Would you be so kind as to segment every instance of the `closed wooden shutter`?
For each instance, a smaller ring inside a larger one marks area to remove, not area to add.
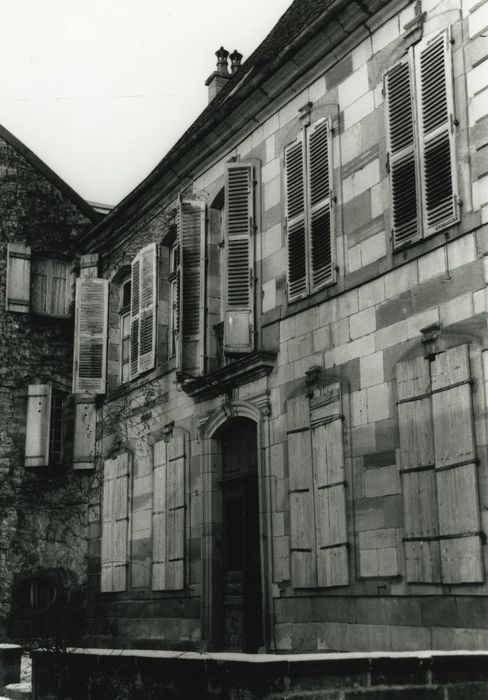
[[[315,291],[330,283],[335,281],[335,231],[334,218],[332,210],[333,201],[332,190],[332,149],[330,123],[329,119],[323,119],[311,125],[307,132],[308,227],[310,232],[311,291]]]
[[[305,197],[304,148],[304,137],[302,132],[295,141],[285,148],[285,182],[286,204],[286,224],[288,267],[288,301],[293,301],[302,297],[307,294],[308,286],[308,252],[306,244]]]
[[[178,590],[184,587],[185,522],[185,442],[184,435],[181,431],[175,430],[168,444],[167,455],[167,492],[166,497],[167,527],[166,531],[167,549],[166,572],[166,590]]]
[[[140,289],[141,265],[140,254],[136,255],[131,264],[131,311],[130,334],[130,375],[132,379],[137,376],[139,369],[139,349],[140,327],[140,311],[141,307],[140,300]]]
[[[420,155],[424,204],[424,235],[429,235],[459,220],[458,190],[455,151],[455,126],[453,93],[451,47],[449,33],[445,32],[433,39],[422,43],[415,49],[416,73],[418,80],[418,101],[420,144]]]
[[[140,312],[139,316],[140,320],[138,364],[138,372],[141,373],[153,368],[155,363],[156,331],[156,306],[157,284],[157,247],[155,243],[151,243],[140,251]]]
[[[228,163],[225,168],[226,174],[225,199],[226,212],[224,233],[225,239],[224,328],[224,352],[244,353],[254,350],[254,242],[253,238],[254,226],[254,173],[252,163]]]
[[[154,444],[153,453],[153,505],[152,522],[153,544],[152,573],[152,590],[166,590],[166,543],[167,539],[166,530],[166,502],[167,458],[167,444],[165,440],[160,440]]]
[[[429,361],[420,356],[401,362],[397,366],[398,411],[400,439],[400,462],[404,511],[404,535],[407,581],[421,583],[441,582],[441,575],[438,514],[431,401]]]
[[[31,301],[31,310],[35,313],[52,315],[62,317],[67,316],[69,309],[68,287],[69,265],[67,262],[44,258],[34,258],[31,265],[31,284],[32,288]]]
[[[203,372],[205,339],[205,217],[205,203],[198,200],[180,200],[178,220],[178,235],[180,255],[179,287],[179,327],[177,361],[179,370],[189,374],[199,374]]]
[[[28,386],[25,452],[25,467],[47,466],[49,463],[49,445],[51,417],[52,389],[51,385],[43,384],[37,384]]]
[[[101,394],[105,393],[106,377],[106,360],[108,317],[108,281],[92,277],[82,277],[77,280],[76,287],[76,299],[73,384],[73,393]]]
[[[420,185],[415,113],[415,94],[410,61],[407,57],[388,72],[385,77],[387,141],[390,177],[392,232],[394,248],[399,248],[420,238],[419,203]]]
[[[127,587],[129,498],[129,453],[123,453],[111,459],[105,460],[104,465],[102,524],[101,592],[114,592],[125,591]]]
[[[461,345],[439,354],[431,366],[433,401],[434,436],[436,460],[436,472],[441,543],[442,579],[444,583],[473,583],[484,581],[480,532],[480,513],[471,391],[471,382],[468,345]]]
[[[341,387],[339,382],[320,389],[320,393],[311,399],[311,422],[312,460],[314,467],[314,481],[316,512],[316,532],[318,585],[326,587],[349,585],[348,539],[346,511],[346,483],[345,476]]]
[[[24,313],[28,313],[30,305],[30,292],[31,252],[31,248],[22,244],[16,243],[9,243],[7,251],[7,281],[6,310]]]
[[[73,454],[73,469],[93,469],[95,465],[96,445],[96,408],[94,398],[89,399],[85,397],[75,399],[75,420]]]
[[[310,430],[309,401],[306,396],[299,396],[287,400],[287,420],[288,424],[287,437],[289,480],[290,512],[290,536],[291,570],[292,586],[297,587],[313,587],[317,585],[317,548],[315,526],[314,486]]]

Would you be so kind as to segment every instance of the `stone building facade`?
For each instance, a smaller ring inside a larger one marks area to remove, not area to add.
[[[84,477],[74,478],[71,469],[72,458],[71,391],[74,301],[73,290],[77,253],[76,238],[100,218],[87,203],[9,132],[0,126],[0,263],[2,283],[0,291],[0,375],[0,630],[5,633],[6,620],[15,607],[20,616],[11,634],[30,635],[30,623],[42,610],[44,596],[52,596],[55,584],[64,587],[66,577],[79,587],[84,577],[84,515],[86,498],[81,498]],[[42,455],[37,448],[42,443],[46,450]],[[73,517],[78,509],[80,518]]]

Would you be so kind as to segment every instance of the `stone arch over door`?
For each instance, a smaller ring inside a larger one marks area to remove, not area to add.
[[[259,497],[259,522],[261,598],[263,646],[270,648],[270,602],[269,597],[270,583],[271,553],[266,545],[270,542],[270,513],[267,475],[268,471],[266,454],[268,445],[267,422],[263,414],[257,406],[243,401],[235,401],[226,403],[211,415],[201,430],[202,448],[202,481],[203,503],[202,548],[202,637],[203,645],[209,650],[224,649],[224,624],[222,611],[223,591],[223,557],[222,550],[223,534],[222,530],[223,516],[222,476],[223,472],[221,435],[229,421],[237,419],[247,419],[256,425],[256,434],[257,481]]]

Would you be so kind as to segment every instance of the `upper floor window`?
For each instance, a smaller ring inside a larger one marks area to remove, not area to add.
[[[153,368],[155,363],[156,337],[156,306],[157,284],[157,250],[156,243],[152,243],[140,250],[133,260],[131,266],[131,294],[130,317],[130,379],[134,378],[141,373]]]
[[[179,316],[180,312],[179,305],[179,287],[180,265],[180,249],[177,241],[174,241],[170,249],[169,254],[170,259],[169,266],[169,282],[170,288],[169,293],[170,297],[169,302],[169,357],[175,357],[177,350],[177,340],[179,328]]]
[[[421,238],[432,234],[460,220],[455,152],[455,124],[453,94],[451,46],[448,32],[422,42],[410,50],[409,54],[386,74],[385,83],[388,149],[388,158],[390,175],[393,245],[398,249]]]
[[[286,227],[288,259],[288,301],[295,301],[314,292],[335,281],[335,232],[332,185],[333,178],[332,159],[332,145],[330,119],[324,118],[303,129],[295,140],[285,148]]]
[[[120,305],[119,309],[120,321],[120,379],[121,383],[127,382],[130,377],[130,311],[131,289],[131,279],[127,278],[120,286]]]
[[[56,389],[50,384],[33,384],[28,386],[25,456],[25,466],[37,466],[60,465],[63,459],[64,407],[66,394]]]

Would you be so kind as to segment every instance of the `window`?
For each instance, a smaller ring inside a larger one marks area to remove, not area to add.
[[[179,316],[180,312],[179,305],[179,298],[180,254],[178,242],[175,240],[170,249],[170,270],[169,279],[170,291],[169,289],[170,299],[169,328],[169,357],[175,357],[177,352],[177,341],[179,329]]]
[[[301,396],[293,397],[287,401],[287,437],[290,489],[290,537],[292,585],[296,587],[328,587],[349,585],[349,571],[346,508],[346,490],[343,435],[341,384],[336,383],[316,389],[313,397]]]
[[[64,409],[65,394],[55,389],[49,384],[33,384],[28,387],[25,456],[25,466],[35,467],[39,466],[58,465],[62,463],[63,459]]]
[[[130,327],[130,375],[131,379],[148,370],[153,368],[155,363],[156,335],[156,309],[157,287],[157,248],[155,243],[151,243],[140,251],[135,257],[131,265],[131,288]]]
[[[451,46],[449,34],[445,32],[412,48],[408,56],[390,70],[385,77],[387,135],[391,198],[393,245],[398,249],[451,225],[459,220],[459,206],[455,151],[455,129],[456,121],[454,115]]]
[[[104,461],[102,519],[101,564],[101,592],[110,592],[125,591],[127,587],[129,499],[130,462],[128,453],[123,453]]]
[[[324,118],[303,129],[295,140],[285,148],[286,233],[287,237],[288,267],[288,301],[296,301],[334,282],[336,273],[335,264],[335,229],[333,209],[334,198],[332,192],[333,171],[332,166],[332,146],[330,120]]]
[[[468,345],[461,345],[435,355],[432,361],[423,357],[417,357],[400,362],[397,367],[398,412],[400,436],[400,467],[404,505],[404,537],[407,581],[414,583],[438,583],[453,584],[483,582],[484,578],[483,567],[477,467],[474,433],[471,380]]]
[[[120,382],[125,384],[130,378],[130,311],[131,289],[131,279],[124,280],[120,287],[120,305],[119,309],[120,323]]]

